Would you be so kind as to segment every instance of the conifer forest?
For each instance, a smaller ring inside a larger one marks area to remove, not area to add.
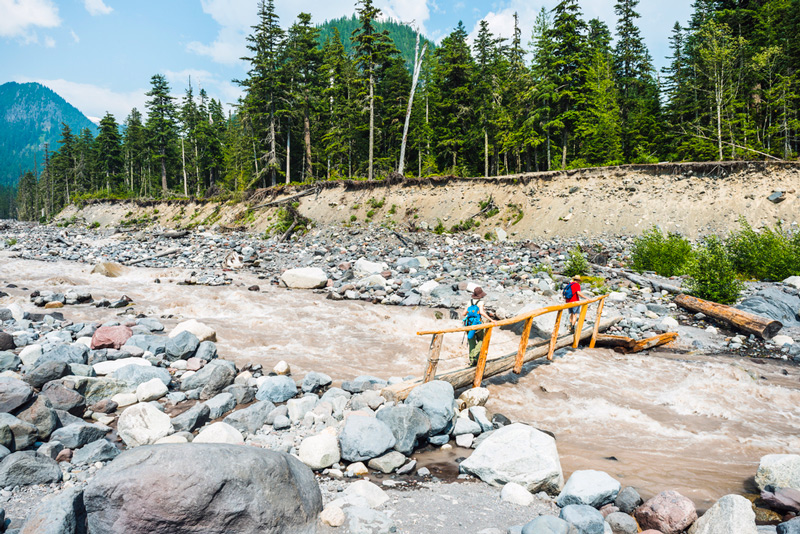
[[[436,46],[407,27],[384,22],[372,0],[358,0],[354,17],[338,27],[318,24],[309,13],[300,13],[294,21],[280,21],[271,0],[261,0],[247,41],[246,76],[234,82],[242,87],[242,97],[228,109],[197,87],[171,88],[162,74],[152,75],[145,109],[132,109],[126,117],[103,116],[97,135],[63,126],[58,144],[42,150],[39,167],[22,173],[16,190],[2,189],[4,196],[14,196],[19,219],[49,220],[67,203],[86,198],[158,198],[244,196],[251,190],[281,184],[346,179],[383,179],[393,173],[420,177],[436,175],[483,176],[633,163],[797,158],[800,147],[800,0],[695,0],[690,21],[674,22],[666,68],[656,71],[639,27],[638,0],[620,0],[615,4],[616,25],[612,28],[598,19],[585,20],[578,0],[562,0],[552,11],[541,10],[532,28],[516,24],[511,38],[499,38],[484,20],[472,44],[461,22]]]

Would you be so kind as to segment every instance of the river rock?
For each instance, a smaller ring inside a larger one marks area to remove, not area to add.
[[[0,331],[0,350],[4,351],[8,351],[12,350],[17,347],[13,336],[5,332]]]
[[[168,338],[163,336],[155,335],[135,334],[127,341],[124,347],[134,346],[144,351],[148,351],[155,355],[163,354],[165,351]]]
[[[34,366],[38,366],[50,361],[60,361],[69,364],[75,363],[82,364],[86,364],[89,349],[86,345],[79,343],[69,345],[57,345],[52,349],[42,354],[36,361]]]
[[[739,304],[735,307],[754,314],[781,322],[784,327],[793,327],[800,326],[800,322],[797,317],[798,310],[800,310],[800,297],[786,293],[777,287],[767,287],[759,291],[754,295],[746,298]]]
[[[62,472],[55,460],[33,451],[19,451],[8,455],[0,463],[0,487],[26,486],[40,484],[47,484],[62,481]]]
[[[626,514],[632,514],[637,507],[643,503],[643,501],[637,490],[632,487],[625,487],[620,491],[615,499],[614,504],[620,511]]]
[[[213,420],[221,417],[235,408],[236,404],[235,399],[231,393],[221,393],[204,402],[209,409],[209,419]]]
[[[457,417],[455,425],[451,435],[456,436],[467,434],[476,435],[481,433],[482,431],[480,424],[466,417]]]
[[[193,439],[192,443],[214,443],[238,445],[244,444],[244,439],[241,433],[234,427],[223,422],[216,422],[202,429],[198,435]]]
[[[325,525],[330,526],[335,528],[343,525],[346,519],[345,515],[340,507],[334,505],[330,505],[325,507],[320,515],[320,521]]]
[[[83,487],[72,487],[65,489],[58,494],[47,497],[40,502],[28,516],[19,534],[72,534],[84,531],[85,511],[83,503]]]
[[[183,331],[168,339],[165,348],[165,356],[167,361],[186,360],[195,355],[200,343],[199,339],[193,334],[187,331]]]
[[[470,457],[460,463],[460,471],[475,476],[492,485],[499,486],[511,482],[516,482],[532,492],[544,491],[553,492],[559,491],[563,483],[563,476],[555,441],[553,437],[525,424],[515,423],[496,430],[479,444]]]
[[[125,267],[117,263],[111,262],[102,262],[97,264],[92,268],[91,274],[98,274],[104,276],[113,278],[118,277],[125,273],[126,269]]]
[[[304,393],[315,393],[332,383],[331,377],[322,373],[312,371],[306,374],[301,384],[301,388]]]
[[[225,417],[224,421],[232,426],[244,434],[254,434],[266,424],[269,415],[275,408],[274,404],[269,401],[259,401],[243,409],[234,412]]]
[[[396,441],[390,428],[383,422],[373,417],[352,415],[347,418],[339,436],[339,441],[342,458],[349,462],[353,462],[371,459],[381,455],[395,445]]]
[[[547,515],[542,515],[534,519],[522,527],[521,534],[577,534],[575,529],[566,521],[558,517]]]
[[[216,342],[216,331],[212,328],[205,324],[191,318],[190,320],[184,321],[175,326],[175,327],[168,335],[169,338],[174,338],[184,331],[191,333],[201,342],[207,341]]]
[[[394,447],[395,450],[405,455],[411,455],[420,443],[430,432],[430,421],[425,413],[421,409],[403,404],[381,409],[376,415],[377,419],[385,423],[390,429],[396,440]]]
[[[621,484],[605,472],[592,470],[580,470],[574,472],[567,481],[557,499],[558,506],[562,507],[572,504],[580,504],[599,508],[606,504],[613,502],[621,488]]]
[[[177,432],[190,432],[206,423],[209,419],[210,409],[204,402],[193,406],[175,417],[171,420],[173,428]]]
[[[39,344],[32,344],[27,346],[26,346],[20,351],[19,356],[22,364],[31,368],[35,365],[39,357],[43,356],[43,347]]]
[[[559,517],[576,528],[578,534],[604,534],[605,530],[605,522],[604,518],[600,512],[591,506],[572,504],[562,508]]]
[[[51,381],[56,380],[70,374],[70,366],[64,362],[56,361],[50,361],[37,366],[25,375],[26,376],[22,379],[36,389],[41,389],[47,383]]]
[[[39,441],[46,441],[52,433],[60,425],[59,420],[47,397],[39,395],[36,400],[27,408],[16,416],[22,421],[27,422],[33,425],[37,428]]]
[[[124,368],[127,366],[136,366],[151,367],[152,363],[148,360],[140,357],[132,357],[113,360],[108,360],[96,363],[92,365],[94,372],[99,376],[111,375]]]
[[[489,398],[489,392],[488,388],[480,387],[472,388],[466,390],[459,396],[459,400],[463,401],[464,404],[464,408],[469,408],[475,406],[484,406]]]
[[[638,534],[639,529],[635,519],[626,513],[620,512],[612,512],[606,516],[605,521],[610,526],[612,534]]]
[[[768,489],[761,491],[761,499],[767,503],[768,508],[779,511],[786,511],[796,513],[800,512],[800,491],[790,488],[774,488],[770,485]],[[768,490],[773,488],[773,492]]]
[[[84,396],[86,403],[91,404],[116,395],[120,393],[133,393],[137,385],[147,379],[152,378],[152,373],[151,376],[142,376],[138,382],[134,381],[130,383],[115,378],[103,377],[80,377],[72,375],[61,379],[64,384],[68,382],[74,385],[76,391]],[[117,373],[125,372],[129,369],[134,370],[142,370],[142,373],[165,370],[152,367],[126,366]]]
[[[690,534],[758,534],[755,522],[755,514],[752,508],[752,503],[742,496],[736,495],[726,495],[721,498],[699,518],[693,523],[688,532]]]
[[[138,402],[148,402],[160,399],[168,393],[168,387],[158,378],[153,378],[153,379],[138,385],[136,389],[136,394]]]
[[[63,410],[79,416],[83,414],[86,404],[83,395],[59,382],[49,382],[43,387],[40,395],[48,399],[53,409]]]
[[[368,463],[369,468],[387,474],[391,473],[401,467],[407,460],[405,455],[397,451],[393,451],[379,457],[371,459]]]
[[[294,381],[290,377],[281,375],[282,376],[267,376],[260,386],[256,395],[256,400],[269,401],[275,403],[285,402],[297,394],[297,389]]]
[[[344,381],[342,384],[342,389],[352,394],[362,393],[369,390],[380,389],[384,387],[388,384],[387,381],[377,377],[366,375],[361,375],[350,381]]]
[[[345,513],[347,518],[347,532],[354,534],[389,534],[396,531],[396,527],[389,517],[382,513],[366,507],[358,506],[350,506],[345,509]]]
[[[356,278],[362,278],[374,274],[380,274],[383,272],[388,270],[388,265],[382,262],[380,263],[368,261],[368,260],[362,257],[355,262],[352,267],[354,274]]]
[[[9,443],[7,432],[3,431],[3,445],[12,450],[23,450],[33,445],[36,441],[38,437],[38,430],[33,424],[23,421],[12,415],[7,413],[0,413],[0,428],[9,428],[13,437]]]
[[[120,437],[129,448],[151,444],[173,431],[169,416],[148,403],[140,403],[124,409],[117,422],[117,431]]]
[[[406,405],[419,408],[428,416],[431,426],[430,434],[433,435],[449,433],[455,413],[454,408],[454,391],[452,385],[443,381],[436,380],[422,384],[415,388],[408,396],[405,403]]]
[[[321,268],[315,267],[306,267],[304,268],[295,268],[286,270],[280,277],[280,281],[283,286],[294,289],[314,289],[326,287],[328,280],[327,274]]]
[[[306,414],[314,409],[318,401],[318,397],[315,395],[309,395],[292,399],[287,402],[287,414],[293,424],[297,424],[302,421]]]
[[[312,471],[290,455],[254,447],[193,442],[185,444],[169,444],[137,448],[123,453],[102,470],[89,482],[84,495],[90,532],[109,534],[172,534],[180,532],[208,532],[247,534],[286,533],[311,534],[316,531],[317,516],[322,509],[322,497]]]
[[[375,484],[367,480],[362,479],[348,485],[343,493],[346,498],[362,498],[371,508],[375,508],[385,503],[389,500],[388,494]]]
[[[95,349],[113,348],[118,350],[124,345],[133,334],[131,328],[124,326],[102,326],[96,330],[92,336],[91,343],[91,349]]]
[[[500,496],[503,501],[522,506],[529,506],[533,501],[533,496],[525,487],[513,482],[509,482],[503,486]]]
[[[99,439],[89,443],[74,451],[71,463],[75,465],[88,464],[92,464],[96,462],[103,462],[111,460],[120,454],[120,450],[106,439]]]
[[[234,381],[236,374],[235,366],[232,362],[218,359],[210,362],[194,374],[181,382],[181,391],[188,391],[194,389],[201,388],[200,395],[200,399],[209,399],[219,393]]]
[[[329,428],[319,434],[305,438],[300,445],[298,455],[299,459],[306,465],[315,470],[320,470],[331,466],[336,463],[341,459],[338,441],[333,428]]]
[[[117,380],[127,383],[133,390],[141,384],[156,378],[162,381],[167,387],[172,379],[167,369],[153,366],[145,366],[137,364],[133,365],[130,364],[118,369],[112,373],[112,377]]]
[[[103,438],[110,429],[102,425],[83,423],[72,423],[56,430],[51,434],[51,439],[60,442],[67,448],[76,449],[96,440]]]
[[[665,534],[677,534],[687,529],[697,518],[695,506],[691,500],[674,491],[664,491],[647,501],[635,511],[635,517],[641,528],[658,530]]]
[[[22,363],[20,357],[15,354],[11,352],[6,351],[2,351],[0,354],[0,372],[8,371],[9,370],[13,371],[17,370]]]
[[[773,454],[764,456],[761,458],[755,479],[755,481],[760,490],[764,490],[770,485],[775,487],[784,488],[791,488],[800,490],[800,455],[794,454]]]
[[[777,526],[776,530],[777,534],[800,534],[800,516],[790,520],[782,523]]]
[[[217,347],[215,343],[211,341],[203,341],[199,343],[199,344],[194,357],[207,362],[217,358],[218,356]]]
[[[0,412],[12,412],[27,403],[33,395],[33,390],[30,385],[18,379],[9,377],[0,377]]]

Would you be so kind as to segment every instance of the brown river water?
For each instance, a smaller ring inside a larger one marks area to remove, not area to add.
[[[484,381],[491,393],[488,409],[555,434],[565,476],[578,469],[599,469],[640,490],[645,497],[672,488],[693,499],[699,508],[706,508],[724,494],[749,492],[761,455],[800,451],[800,369],[784,362],[662,352],[623,356],[607,350],[582,350],[568,353],[549,364],[528,364],[521,375],[506,374]],[[414,335],[419,330],[459,325],[447,317],[436,319],[434,310],[382,306],[359,302],[326,300],[324,294],[275,288],[251,274],[232,273],[233,285],[218,287],[177,285],[189,274],[181,269],[127,268],[122,277],[112,278],[89,274],[91,266],[69,262],[47,263],[9,258],[0,252],[0,287],[11,294],[10,300],[32,311],[27,295],[33,289],[65,290],[70,287],[90,290],[95,298],[117,299],[124,293],[134,300],[136,312],[160,318],[168,326],[192,317],[217,329],[220,356],[240,362],[260,363],[269,369],[280,360],[287,360],[297,377],[310,370],[325,372],[337,382],[366,373],[383,378],[423,374],[430,338]],[[111,321],[121,311],[82,306],[67,306],[61,311],[71,321]],[[440,370],[463,365],[467,349],[459,335],[445,336]],[[494,333],[490,358],[515,351],[517,339],[511,332]],[[261,292],[249,292],[246,287],[259,283]],[[18,285],[19,289],[4,289],[9,282]]]

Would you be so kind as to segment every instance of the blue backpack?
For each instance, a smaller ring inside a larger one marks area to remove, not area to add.
[[[564,286],[562,290],[562,294],[565,300],[565,301],[569,302],[573,297],[574,296],[573,289],[573,283],[575,282],[570,281]]]
[[[479,325],[482,323],[480,314],[480,310],[478,305],[473,303],[467,309],[467,313],[463,321],[464,326],[472,326]],[[467,332],[467,338],[472,341],[477,331],[476,329],[471,331]]]

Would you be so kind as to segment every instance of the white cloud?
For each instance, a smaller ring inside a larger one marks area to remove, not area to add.
[[[414,0],[386,0],[381,7],[384,15],[397,21],[411,24],[413,27],[417,27],[423,34],[427,34],[425,23],[430,19],[430,9],[426,1]]]
[[[37,82],[50,88],[86,115],[93,117],[103,117],[107,111],[112,113],[120,124],[127,116],[134,106],[144,114],[147,88],[128,92],[116,92],[108,88],[90,84],[73,82],[62,79],[33,79],[21,77],[16,80],[22,83],[29,82]]]
[[[84,4],[87,11],[93,16],[103,15],[107,15],[111,13],[113,9],[105,4],[103,0],[84,0]]]
[[[72,38],[75,43],[79,43],[80,41],[80,37],[76,34],[74,30],[70,30],[70,34]]]
[[[0,0],[0,37],[11,38],[20,38],[26,44],[38,41],[36,34],[31,30],[35,27],[48,28],[58,27],[61,23],[57,6],[50,0]]]
[[[45,46],[48,48],[54,48],[56,44],[55,40],[51,37],[50,36],[46,36],[44,42]]]

